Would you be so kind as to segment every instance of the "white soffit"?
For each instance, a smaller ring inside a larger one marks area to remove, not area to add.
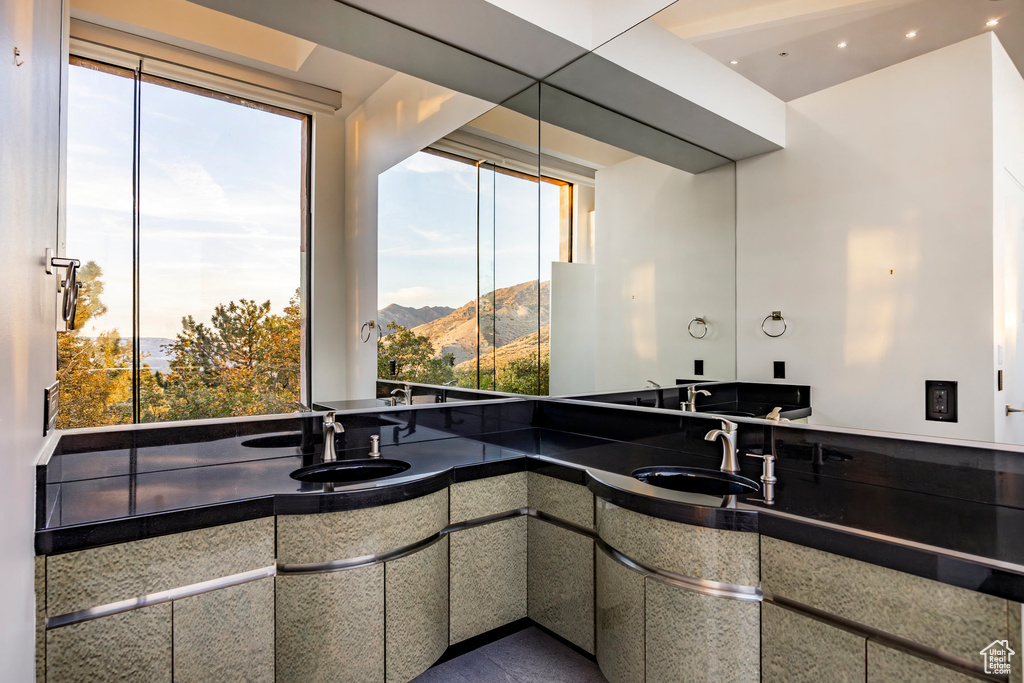
[[[158,40],[174,37],[198,45],[206,46],[292,71],[297,72],[316,47],[315,43],[183,0],[161,0],[157,2],[140,2],[136,0],[71,0],[72,17]]]
[[[442,42],[414,24],[402,24],[391,18],[332,0],[197,0],[198,4],[312,41],[320,45],[446,88],[497,104],[530,86],[534,79],[497,63],[488,57],[469,52],[451,42]],[[424,8],[418,3],[404,3],[412,14],[423,14]],[[502,49],[508,49],[515,41],[515,34],[505,36]],[[431,20],[437,24],[455,10],[451,10]],[[389,10],[393,3],[382,2],[376,10]],[[484,0],[472,0],[487,5]],[[478,44],[480,36],[473,36]]]
[[[672,0],[559,0],[555,3],[548,0],[486,0],[487,2],[590,51],[669,6]]]
[[[335,114],[342,109],[343,103],[350,110],[354,106],[347,102],[340,91],[322,87],[193,51],[183,49],[177,46],[73,18],[70,27],[70,54],[132,69],[144,63],[143,72],[196,86],[215,90],[269,104],[307,113]]]

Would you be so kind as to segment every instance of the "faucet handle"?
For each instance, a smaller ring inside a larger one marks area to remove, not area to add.
[[[725,419],[721,419],[721,423],[722,425],[721,430],[728,434],[734,433],[738,431],[738,424],[731,421]]]

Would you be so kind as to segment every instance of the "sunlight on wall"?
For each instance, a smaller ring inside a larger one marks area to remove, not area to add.
[[[631,315],[629,317],[633,338],[633,350],[640,361],[656,362],[658,357],[657,336],[656,265],[649,263],[634,267],[631,272],[628,289],[622,294],[632,297]]]
[[[422,122],[437,114],[441,109],[445,102],[449,100],[454,93],[451,95],[438,96],[420,101],[417,108],[417,122]]]
[[[844,350],[845,362],[848,366],[881,367],[880,362],[891,353],[900,321],[902,297],[899,281],[912,282],[917,249],[905,243],[909,235],[899,235],[891,228],[864,228],[851,232],[847,238],[846,337]]]

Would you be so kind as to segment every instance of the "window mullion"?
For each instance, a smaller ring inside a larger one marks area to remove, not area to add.
[[[132,262],[132,423],[139,423],[141,414],[140,367],[141,350],[140,331],[140,190],[141,168],[141,61],[134,73],[134,94],[132,184],[133,199],[132,204],[132,237],[133,241]]]

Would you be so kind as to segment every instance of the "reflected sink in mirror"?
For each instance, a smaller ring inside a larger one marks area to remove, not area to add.
[[[367,482],[401,473],[409,469],[411,465],[404,461],[389,459],[357,459],[315,464],[291,472],[290,476],[298,481],[314,483],[323,483],[346,484]]]
[[[653,486],[680,492],[720,496],[753,493],[759,490],[759,484],[742,476],[709,469],[667,466],[637,468],[630,474],[633,478]]]

